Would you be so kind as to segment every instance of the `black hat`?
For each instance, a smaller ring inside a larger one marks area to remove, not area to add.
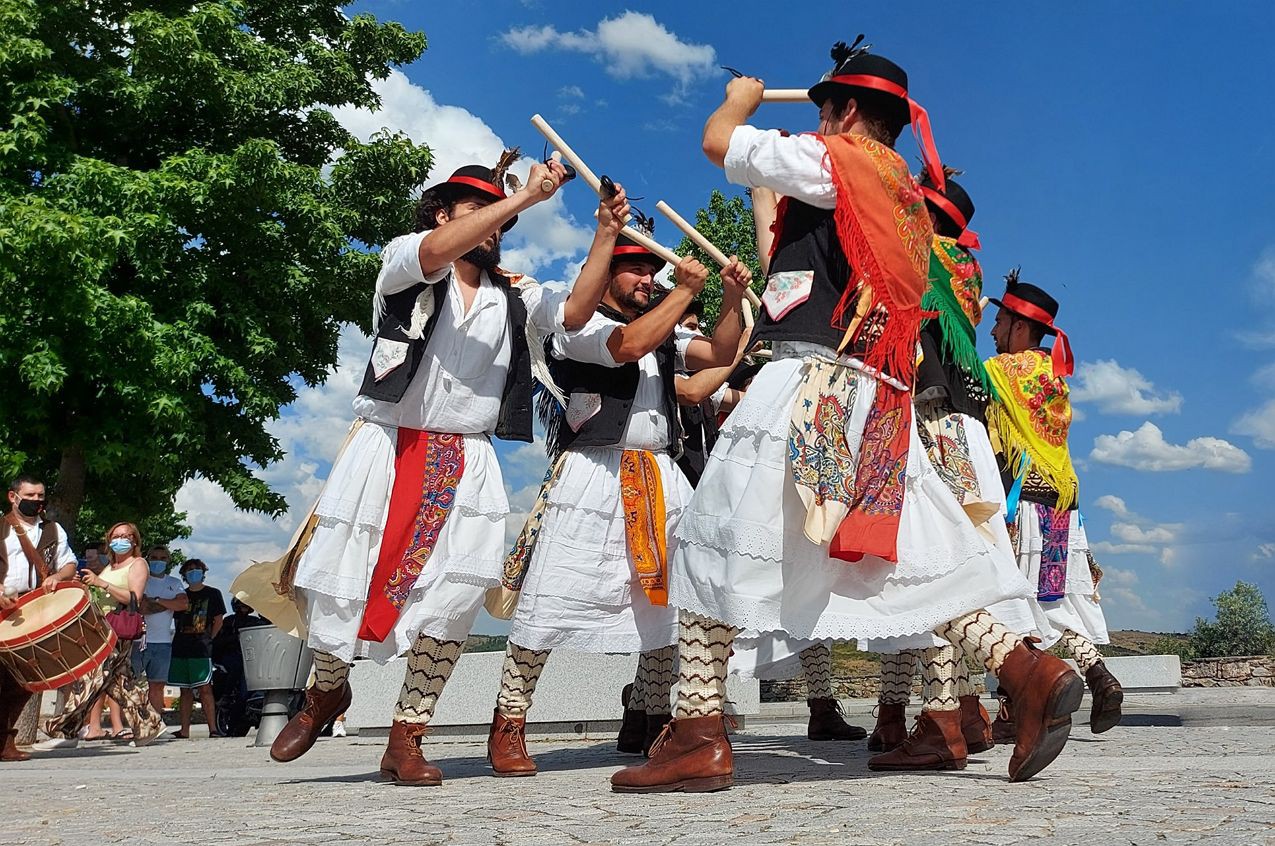
[[[646,247],[637,243],[627,236],[622,234],[618,237],[612,256],[612,262],[623,260],[642,261],[650,264],[653,268],[653,272],[657,272],[665,266],[665,260],[654,254]]]
[[[448,180],[430,187],[422,193],[422,199],[429,197],[437,197],[446,202],[451,203],[464,196],[475,195],[494,200],[501,200],[507,197],[503,187],[496,181],[497,177],[493,169],[480,165],[466,165],[456,170]],[[516,214],[501,227],[501,232],[506,232],[514,226],[518,219]]]
[[[942,219],[948,221],[959,233],[958,242],[969,249],[979,249],[977,234],[968,229],[976,208],[967,192],[950,176],[958,171],[947,170],[947,176],[943,189],[936,187],[928,171],[923,172],[919,184],[929,209]]]
[[[883,57],[868,53],[869,45],[860,46],[864,36],[860,34],[851,47],[842,42],[837,42],[831,50],[834,65],[833,69],[822,77],[821,81],[809,89],[808,96],[815,105],[820,107],[835,91],[847,89],[860,92],[870,92],[878,96],[883,94],[897,102],[897,111],[894,117],[901,123],[908,123],[911,116],[908,92],[908,78],[906,72],[895,63]]]
[[[1019,271],[1016,267],[1006,277],[1006,291],[1002,299],[989,298],[990,302],[1019,316],[1041,323],[1045,328],[1047,334],[1057,334],[1057,328],[1052,324],[1058,313],[1059,305],[1057,300],[1036,285],[1019,281]]]

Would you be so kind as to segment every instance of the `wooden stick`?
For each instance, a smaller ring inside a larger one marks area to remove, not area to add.
[[[727,267],[730,263],[729,258],[691,224],[668,205],[665,201],[661,200],[657,204],[656,208],[667,217],[689,238],[702,249],[723,268]],[[755,307],[760,308],[760,301],[751,289],[745,289],[746,300]]]
[[[547,178],[541,181],[541,189],[543,193],[550,193],[553,189],[553,181]],[[550,157],[551,160],[560,162],[562,157],[560,151],[554,150]]]
[[[791,103],[811,103],[806,89],[767,89],[763,91],[762,102]]]
[[[982,297],[979,302],[980,312],[986,309],[990,303],[990,299],[987,297]]]
[[[582,161],[578,155],[538,113],[531,117],[531,122],[541,133],[561,154],[575,169],[577,173],[596,193],[601,194],[601,184],[599,179],[593,171]]]
[[[682,257],[678,255],[658,242],[636,229],[626,226],[623,230],[623,234],[635,242],[670,264],[676,266]]]
[[[742,317],[745,330],[751,332],[755,324],[755,320],[751,303],[746,299],[742,304]]]

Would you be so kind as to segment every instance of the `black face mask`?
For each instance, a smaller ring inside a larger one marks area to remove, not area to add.
[[[17,507],[20,514],[26,517],[31,518],[38,516],[44,509],[45,505],[44,501],[38,500],[27,500],[25,499],[18,502]]]

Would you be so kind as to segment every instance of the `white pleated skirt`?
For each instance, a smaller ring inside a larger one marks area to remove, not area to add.
[[[677,642],[677,610],[671,603],[664,607],[653,606],[642,589],[627,550],[620,482],[621,447],[569,450],[559,476],[553,487],[510,630],[509,639],[523,648],[539,650],[562,648],[591,653],[628,653],[665,647]],[[669,532],[676,526],[693,492],[686,478],[667,453],[657,452],[655,458],[659,470]]]
[[[396,427],[365,421],[332,468],[315,510],[319,525],[298,566],[295,581],[298,604],[308,627],[308,645],[347,661],[364,656],[382,663],[406,652],[420,633],[444,640],[465,640],[483,603],[485,591],[498,583],[505,553],[505,521],[509,508],[501,472],[489,439],[483,435],[465,435],[464,468],[453,505],[434,548],[390,636],[382,644],[357,639],[371,578],[380,552],[381,539],[395,477]]]

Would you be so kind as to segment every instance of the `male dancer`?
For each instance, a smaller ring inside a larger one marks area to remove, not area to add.
[[[752,275],[736,258],[723,272],[723,305],[712,339],[674,334],[674,328],[709,273],[698,260],[686,256],[675,269],[677,285],[648,311],[654,276],[665,263],[637,243],[620,237],[607,261],[588,261],[580,275],[590,285],[607,284],[601,305],[583,329],[571,336],[552,336],[550,371],[570,400],[547,423],[551,471],[511,559],[526,570],[513,620],[487,751],[496,776],[529,776],[537,770],[525,747],[525,723],[535,686],[551,650],[558,647],[597,653],[642,652],[629,708],[643,707],[652,739],[669,719],[677,612],[668,602],[667,536],[690,498],[691,488],[671,453],[680,443],[674,371],[721,366],[733,361],[741,332],[740,301]]]
[[[1092,696],[1090,727],[1095,735],[1119,724],[1123,694],[1120,684],[1104,665],[1095,643],[1108,643],[1107,630],[1088,563],[1088,544],[1077,508],[1078,482],[1066,444],[1071,418],[1067,378],[1073,371],[1073,359],[1066,335],[1054,324],[1059,302],[1036,285],[1019,281],[1017,269],[1006,276],[1007,288],[1003,298],[991,300],[999,307],[992,333],[998,355],[985,362],[997,398],[988,416],[1009,500],[1009,520],[1020,567],[1036,591],[1036,598],[1055,634],[1083,672]],[[1013,691],[1003,690],[1002,708],[995,730],[1003,738],[1014,728]],[[1050,351],[1040,346],[1046,335],[1057,336]]]
[[[1004,580],[991,552],[919,448],[909,398],[933,230],[915,182],[892,145],[910,116],[922,113],[908,97],[904,70],[885,59],[840,43],[833,48],[834,70],[809,92],[820,111],[819,135],[789,136],[744,125],[761,101],[763,86],[757,79],[737,78],[704,130],[704,151],[736,183],[770,188],[786,198],[756,338],[774,341],[774,355],[729,420],[676,534],[670,600],[682,610],[676,716],[653,747],[648,763],[615,773],[612,789],[629,792],[724,789],[733,783],[733,763],[722,714],[727,658],[738,626],[816,639],[891,636],[931,630],[978,656],[1020,702],[1017,746],[1009,768],[1012,781],[1030,777],[1052,761],[1064,746],[1083,684],[1064,663],[1029,646],[982,609],[1019,593],[1019,586]],[[927,160],[937,183],[943,184],[936,153],[926,138]]]
[[[292,761],[312,747],[323,725],[348,709],[353,695],[347,680],[351,659],[362,654],[383,662],[411,650],[381,774],[399,784],[438,785],[443,775],[421,753],[421,740],[489,587],[497,583],[503,556],[503,526],[509,503],[489,436],[531,442],[532,350],[541,348],[537,334],[578,329],[589,319],[603,290],[585,280],[569,293],[498,269],[500,241],[522,211],[553,196],[566,174],[559,163],[533,164],[526,187],[505,194],[505,171],[517,156],[506,152],[496,168],[468,165],[421,194],[415,231],[385,245],[375,293],[376,342],[354,408],[357,419],[316,506],[308,545],[292,554],[296,573],[284,585],[293,587],[315,656],[315,677],[302,710],[271,746],[276,761]],[[628,207],[623,192],[602,203],[592,256],[618,226]]]

